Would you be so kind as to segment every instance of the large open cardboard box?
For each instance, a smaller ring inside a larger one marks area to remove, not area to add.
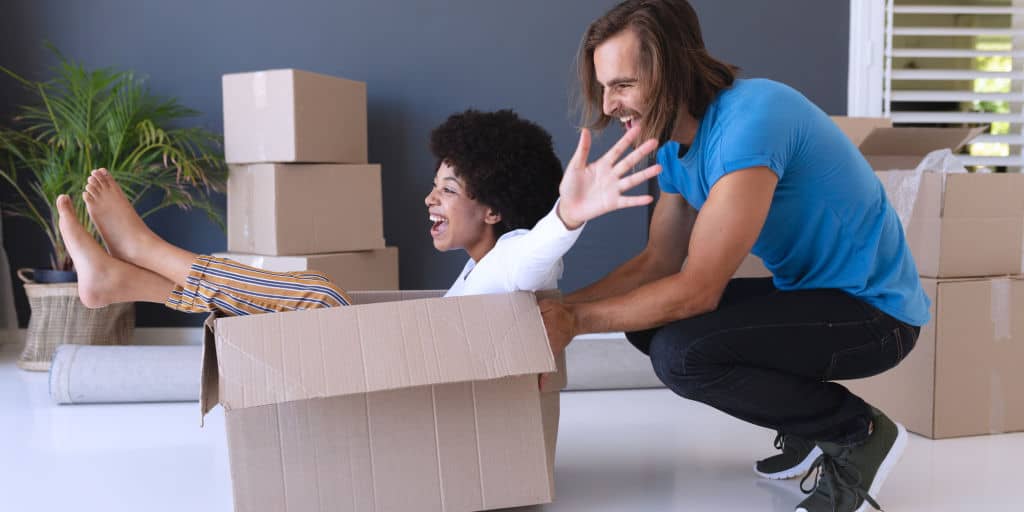
[[[201,409],[204,415],[218,403],[224,407],[235,511],[472,511],[547,503],[554,498],[553,467],[559,412],[559,390],[565,386],[564,360],[553,359],[534,294],[525,292],[434,299],[443,292],[354,292],[355,306],[217,319],[207,321],[202,373]],[[544,380],[544,389],[538,388],[538,374],[555,372]]]
[[[292,69],[281,69],[245,73],[227,74],[222,77],[225,158],[228,163],[291,162],[321,163],[368,163],[367,130],[367,96],[365,83]]]
[[[879,408],[914,432],[934,439],[1024,430],[1024,374],[1021,370],[1024,356],[1024,277],[1002,277],[998,278],[944,280],[922,279],[922,283],[932,302],[932,320],[922,330],[915,347],[899,366],[872,378],[844,382],[853,392]]]
[[[380,165],[296,164],[231,165],[227,187],[228,252],[268,255],[302,255],[384,249],[381,170]]]
[[[397,247],[388,247],[384,249],[367,251],[289,256],[268,256],[239,253],[214,253],[215,257],[227,258],[249,266],[277,272],[286,272],[312,270],[326,273],[341,288],[347,290],[399,290],[399,252]]]
[[[984,128],[942,128],[892,127],[889,119],[837,117],[833,119],[858,147],[875,170],[890,200],[897,208],[906,207],[913,210],[904,228],[920,275],[931,277],[970,277],[1017,274],[1022,272],[1024,220],[1024,173],[981,174],[977,173],[946,174],[934,172],[913,173],[924,157],[934,150],[948,148],[955,151],[979,134]]]

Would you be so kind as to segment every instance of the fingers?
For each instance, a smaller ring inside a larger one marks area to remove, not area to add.
[[[569,166],[571,168],[582,168],[586,166],[591,144],[591,135],[589,129],[585,128],[581,130],[580,137],[576,151],[570,161]]]
[[[636,173],[630,175],[619,180],[619,192],[623,193],[659,175],[662,170],[661,164],[656,164]]]
[[[627,208],[647,205],[654,201],[652,195],[641,195],[639,196],[620,196],[617,202],[616,209],[622,209]]]
[[[634,127],[627,131],[612,148],[601,157],[601,159],[610,166],[630,147],[639,134],[639,127]]]
[[[637,165],[653,151],[657,148],[658,144],[656,139],[651,139],[646,141],[638,147],[632,152],[615,165],[614,171],[616,176],[621,176]]]

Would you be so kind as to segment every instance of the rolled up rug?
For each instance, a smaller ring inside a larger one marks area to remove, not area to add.
[[[59,345],[56,350],[50,372],[49,388],[52,400],[58,404],[198,401],[200,389],[200,370],[202,346],[196,345],[172,346],[111,346]]]

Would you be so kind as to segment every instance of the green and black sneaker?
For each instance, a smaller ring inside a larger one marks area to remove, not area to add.
[[[864,443],[856,446],[844,446],[828,443],[818,443],[824,453],[814,462],[812,469],[801,482],[801,490],[810,495],[796,508],[796,512],[867,512],[870,506],[877,510],[881,509],[874,497],[878,495],[884,482],[902,455],[907,443],[908,436],[904,426],[894,422],[876,409],[872,409],[873,415],[873,431]],[[807,478],[813,474],[816,468],[817,472],[815,488],[808,490],[803,488]]]
[[[757,461],[754,466],[754,471],[761,477],[774,480],[779,480],[793,478],[807,472],[822,452],[813,442],[791,435],[784,434],[779,432],[776,437],[774,443],[775,448],[782,451],[782,453]]]

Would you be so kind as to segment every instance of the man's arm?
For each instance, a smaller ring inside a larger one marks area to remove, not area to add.
[[[767,167],[757,167],[730,173],[719,180],[712,189],[694,224],[690,240],[686,265],[681,272],[651,282],[631,291],[592,302],[565,304],[549,301],[542,303],[541,308],[553,350],[560,353],[575,335],[598,332],[635,331],[659,326],[673,321],[698,315],[715,309],[727,284],[757,239],[767,216],[777,181],[777,175]]]
[[[655,207],[650,227],[648,243],[644,250],[599,281],[565,297],[565,303],[577,303],[594,301],[623,294],[657,279],[677,273],[686,257],[689,240],[697,213],[680,194],[662,193]]]

